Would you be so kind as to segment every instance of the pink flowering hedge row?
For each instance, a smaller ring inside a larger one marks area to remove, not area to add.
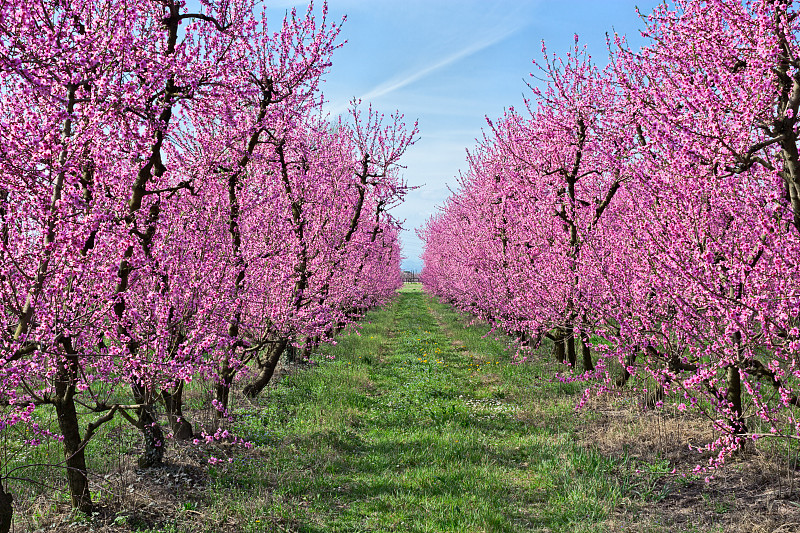
[[[633,50],[619,35],[609,39],[610,66],[600,70],[578,44],[564,57],[544,54],[530,101],[495,121],[471,155],[459,188],[420,233],[425,242],[423,280],[426,290],[532,343],[551,338],[559,360],[583,368],[598,379],[591,391],[611,390],[624,384],[631,374],[652,377],[658,385],[655,400],[671,395],[682,409],[698,409],[712,420],[718,437],[707,448],[716,451],[713,467],[748,440],[771,436],[800,439],[797,415],[800,387],[800,158],[798,151],[800,87],[800,12],[794,3],[775,0],[675,0],[642,17],[646,46]]]
[[[215,405],[224,414],[230,389],[245,375],[247,395],[256,395],[269,380],[278,358],[288,346],[309,351],[369,308],[387,300],[400,285],[398,223],[388,210],[403,198],[406,188],[397,174],[399,160],[416,135],[416,126],[406,127],[399,115],[389,118],[354,106],[345,118],[330,121],[322,114],[319,86],[338,44],[339,24],[327,21],[326,8],[290,13],[276,24],[251,0],[202,1],[196,13],[179,0],[45,0],[33,2],[0,2],[0,404],[0,427],[27,424],[40,439],[55,437],[63,442],[65,471],[74,506],[88,513],[93,508],[86,475],[85,446],[102,425],[119,415],[142,431],[146,448],[141,465],[160,462],[165,438],[155,410],[167,411],[173,436],[191,440],[196,430],[181,412],[184,383],[199,378],[217,383]],[[55,409],[59,427],[52,432],[33,424],[36,409]],[[7,530],[7,498],[0,485],[0,531]]]

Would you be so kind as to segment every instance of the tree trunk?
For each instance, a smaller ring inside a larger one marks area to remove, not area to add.
[[[174,438],[178,440],[188,440],[194,437],[192,425],[184,416],[182,412],[182,396],[185,384],[183,380],[179,380],[175,388],[174,392],[169,390],[162,390],[162,398],[165,405],[165,409]]]
[[[229,404],[230,392],[235,371],[230,367],[228,359],[226,357],[221,363],[219,375],[219,380],[215,388],[215,394],[218,405],[215,411],[215,423],[218,428],[222,426],[224,415],[229,409]]]
[[[56,414],[58,418],[58,427],[64,440],[64,464],[67,469],[67,485],[69,489],[69,495],[72,502],[72,507],[90,515],[93,509],[92,497],[89,491],[89,480],[86,476],[86,456],[81,441],[80,428],[78,424],[78,415],[72,393],[69,389],[75,386],[67,385],[63,379],[56,379],[56,394],[57,398],[55,402]]]
[[[0,533],[9,533],[12,524],[13,516],[13,497],[5,491],[1,482],[0,484]]]
[[[531,334],[527,331],[520,332],[519,338],[521,345],[525,347],[530,347],[534,344],[534,340]]]
[[[568,324],[565,329],[565,333],[567,346],[567,356],[570,366],[574,369],[576,366],[576,351],[574,331],[572,324]]]
[[[298,362],[298,349],[293,343],[288,343],[285,350],[285,355],[286,353],[285,359],[288,364],[293,364]]]
[[[304,347],[302,355],[302,362],[308,362],[310,359],[312,354],[315,347],[319,345],[320,339],[319,335],[309,339],[308,338]]]
[[[735,418],[732,422],[733,431],[737,434],[742,434],[747,432],[747,428],[744,422],[743,417],[741,385],[741,378],[737,362],[727,367],[727,376],[728,386],[726,395],[726,399],[730,405]],[[741,358],[742,346],[742,337],[741,332],[737,331],[732,335],[732,340],[737,349],[738,354]],[[732,290],[732,295],[735,295]]]
[[[556,361],[563,364],[566,360],[566,347],[565,336],[562,330],[558,329],[555,333],[554,338],[554,345],[553,352],[555,356]]]
[[[630,372],[628,371],[628,367],[634,365],[636,358],[636,354],[631,354],[633,355],[626,356],[622,370],[622,376],[618,378],[616,382],[616,386],[621,388],[626,385],[631,376]]]
[[[585,334],[581,334],[581,342],[583,363],[584,371],[593,371],[594,369],[592,358],[591,350],[589,344],[589,337]]]
[[[164,435],[153,410],[152,401],[144,386],[134,385],[132,387],[134,397],[137,403],[143,404],[137,411],[139,429],[142,431],[144,443],[144,451],[142,456],[138,460],[139,467],[146,468],[162,465],[165,446]]]
[[[68,485],[72,506],[87,514],[91,514],[93,507],[88,482],[84,448],[82,441],[74,396],[76,389],[76,382],[79,364],[77,355],[71,354],[58,361],[59,369],[54,381],[55,395],[54,404],[56,411],[59,428],[62,436]],[[61,341],[68,353],[73,352],[70,339],[66,338]]]
[[[728,385],[726,399],[731,406],[735,418],[732,422],[732,426],[736,434],[746,433],[747,429],[742,418],[741,377],[737,365],[734,364],[727,367],[727,375]]]
[[[258,369],[258,373],[255,379],[243,388],[244,395],[250,398],[255,398],[267,386],[273,375],[278,362],[287,344],[287,340],[281,340],[270,345],[265,354],[256,358]]]

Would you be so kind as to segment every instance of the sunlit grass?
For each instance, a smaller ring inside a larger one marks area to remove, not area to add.
[[[93,495],[98,505],[119,510],[99,531],[145,531],[151,533],[299,531],[308,532],[406,531],[411,532],[617,531],[630,530],[659,532],[674,530],[651,506],[697,481],[695,477],[670,477],[673,464],[657,450],[643,455],[629,452],[626,446],[656,430],[659,450],[668,445],[668,423],[631,403],[626,415],[631,425],[604,426],[600,441],[596,432],[602,414],[574,408],[586,384],[552,378],[567,369],[555,362],[547,343],[522,364],[513,357],[517,345],[505,336],[422,293],[419,285],[407,284],[388,307],[370,312],[358,327],[351,327],[314,357],[315,364],[296,367],[254,402],[240,398],[234,406],[233,432],[254,444],[251,450],[222,443],[213,450],[170,443],[172,469],[192,464],[204,480],[195,492],[170,495],[170,502],[149,501],[148,505],[159,505],[160,518],[148,521],[130,511],[132,479],[159,478],[158,469],[148,472],[134,470],[141,439],[121,418],[107,424],[87,448]],[[26,524],[34,530],[60,516],[69,524],[77,520],[97,525],[107,518],[93,520],[68,513],[69,503],[59,463],[64,457],[59,443],[49,440],[35,449],[22,443],[31,436],[13,434],[3,433],[3,463],[8,471],[17,467],[37,484],[12,479],[8,486],[27,511]],[[703,492],[699,510],[710,509],[713,515],[700,530],[686,523],[681,531],[712,531],[718,516],[725,516],[733,506],[731,498]],[[200,428],[199,413],[208,406],[211,383],[198,380],[186,389],[195,427]],[[56,429],[53,410],[42,409],[34,413],[42,427]],[[216,453],[232,461],[213,465],[202,459]],[[649,387],[635,378],[630,383],[638,389]],[[156,485],[145,496],[157,499]],[[624,441],[622,449],[602,447]]]
[[[238,432],[257,443],[257,459],[222,469],[215,474],[216,513],[237,513],[252,531],[279,530],[289,523],[292,530],[311,532],[350,531],[596,531],[622,497],[612,474],[614,462],[577,446],[569,432],[573,402],[563,401],[561,385],[535,379],[542,371],[529,364],[514,364],[506,337],[487,334],[486,328],[465,326],[463,317],[421,293],[418,286],[405,286],[392,306],[369,314],[360,332],[349,334],[320,356],[320,366],[289,376],[262,399],[263,408],[239,419]],[[547,409],[558,413],[555,425],[527,423],[522,413],[536,402],[536,410]]]

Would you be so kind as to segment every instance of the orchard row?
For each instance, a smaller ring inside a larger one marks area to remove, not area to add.
[[[86,469],[85,447],[103,424],[120,415],[144,434],[143,467],[161,461],[165,440],[155,410],[167,411],[173,437],[187,439],[199,431],[181,413],[184,383],[199,378],[216,382],[215,407],[224,418],[231,388],[247,378],[243,393],[254,397],[267,384],[282,353],[290,346],[306,354],[371,307],[388,299],[400,285],[398,223],[388,211],[407,191],[398,174],[398,161],[416,136],[416,127],[353,105],[346,119],[325,120],[319,86],[338,44],[339,24],[327,22],[326,9],[291,12],[274,28],[251,0],[208,1],[192,13],[180,0],[44,0],[40,2],[0,2],[0,378],[0,429],[17,424],[26,425],[33,444],[51,437],[63,442],[65,469],[73,505],[86,512],[93,510]],[[8,531],[11,502],[0,486],[0,530]],[[37,426],[39,409],[55,409],[58,429]]]
[[[635,374],[657,384],[652,401],[673,397],[679,409],[696,409],[709,416],[716,431],[713,467],[748,440],[771,436],[800,439],[796,410],[800,403],[800,164],[798,149],[800,90],[800,12],[795,3],[777,0],[676,0],[643,17],[645,46],[635,50],[620,36],[609,37],[610,65],[598,69],[578,43],[565,57],[543,54],[530,99],[522,110],[511,110],[495,122],[471,155],[459,189],[420,232],[425,243],[423,281],[427,290],[535,345],[549,337],[559,360],[575,367],[581,365],[596,380],[586,394],[614,390]]]

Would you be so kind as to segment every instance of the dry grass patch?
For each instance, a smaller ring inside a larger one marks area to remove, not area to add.
[[[630,486],[624,503],[608,526],[610,531],[708,531],[777,533],[800,530],[800,478],[792,480],[793,473],[786,470],[786,458],[777,456],[773,447],[750,445],[722,468],[715,471],[708,482],[704,476],[692,474],[695,465],[707,464],[709,456],[690,449],[712,441],[713,433],[710,421],[695,413],[682,413],[672,408],[645,409],[641,407],[641,396],[626,390],[617,395],[592,398],[586,408],[592,413],[584,419],[578,433],[578,440],[585,446],[597,449],[605,456],[616,458],[628,465],[619,474]]]
[[[207,462],[198,448],[185,445],[173,445],[167,452],[165,466],[141,470],[137,468],[134,455],[125,461],[120,469],[112,473],[92,477],[90,486],[96,501],[96,510],[91,520],[87,517],[73,511],[67,502],[54,503],[51,495],[43,494],[26,505],[17,507],[17,527],[24,531],[36,532],[65,531],[80,533],[97,532],[107,533],[154,530],[178,523],[190,527],[195,523],[199,532],[214,519],[203,512],[209,480]],[[214,521],[221,531],[234,531],[218,521]]]

